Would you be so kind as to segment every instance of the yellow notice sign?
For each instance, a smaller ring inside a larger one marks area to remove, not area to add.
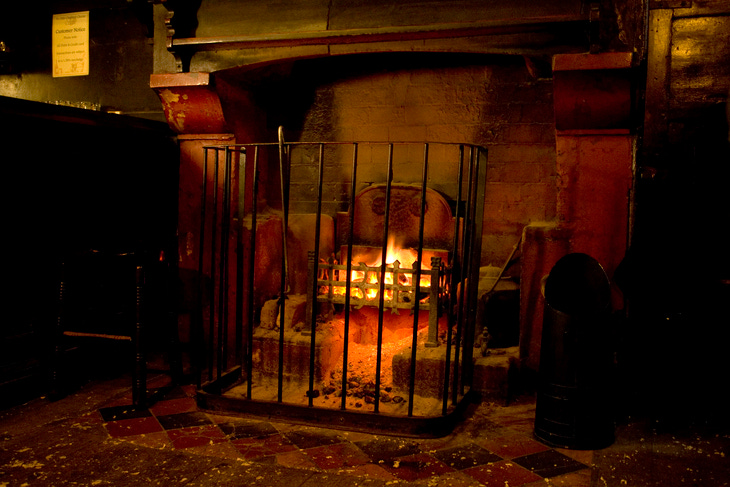
[[[89,11],[53,15],[52,32],[53,77],[83,76],[89,74]]]

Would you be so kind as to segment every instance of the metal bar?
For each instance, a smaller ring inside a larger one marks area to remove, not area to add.
[[[425,344],[426,347],[434,348],[439,346],[438,336],[439,300],[441,269],[441,257],[431,256],[431,269],[427,272],[430,276],[429,299],[429,319],[428,338]],[[420,291],[420,282],[417,287]]]
[[[420,210],[419,213],[419,240],[417,252],[417,260],[414,264],[414,269],[415,273],[412,277],[412,281],[414,288],[414,293],[413,312],[414,316],[409,382],[409,393],[408,416],[413,416],[415,384],[416,364],[418,326],[419,317],[420,285],[421,270],[423,255],[424,233],[424,222],[426,203],[426,197],[428,170],[428,162],[429,144],[425,142],[424,150]]]
[[[464,368],[462,374],[462,382],[471,385],[473,370],[473,347],[476,316],[478,301],[478,288],[479,270],[481,255],[481,244],[484,209],[484,205],[487,165],[487,153],[485,148],[477,149],[477,157],[475,170],[474,195],[472,214],[472,240],[470,252],[470,263],[467,281],[475,285],[468,285],[467,306],[467,318],[464,339]]]
[[[212,381],[215,357],[215,291],[216,273],[215,268],[216,258],[215,254],[216,250],[217,241],[216,237],[218,205],[219,154],[219,150],[215,150],[214,171],[212,186],[213,196],[212,208],[213,212],[211,220],[211,242],[209,304],[209,352],[208,375],[208,380]]]
[[[404,302],[398,297],[402,294],[409,296],[413,293],[413,286],[400,284],[386,284],[384,290],[393,292],[393,297],[387,299],[387,307],[392,310],[401,309],[413,310],[413,305],[411,300]],[[414,274],[413,270],[408,268],[401,268],[397,260],[392,266],[386,267],[386,273],[392,273],[394,280],[403,275],[410,276]],[[366,291],[376,289],[376,296],[381,283],[372,284],[363,281],[352,283],[352,287],[361,291],[363,295],[367,295]],[[317,296],[318,302],[327,302],[335,304],[344,304],[345,300],[344,294],[331,296],[329,293]],[[354,271],[358,271],[367,274],[379,274],[382,269],[378,266],[369,266],[362,264],[353,267]],[[352,297],[349,304],[358,307],[365,306],[376,306],[373,299]],[[323,286],[343,287],[343,282],[326,278],[317,280],[318,285]],[[324,268],[345,272],[345,266],[329,263]],[[424,273],[435,274],[438,278],[438,269],[432,270],[425,270]]]
[[[246,160],[245,153],[245,149],[237,149],[238,155],[238,165],[237,176],[238,192],[236,213],[234,216],[236,240],[236,299],[235,308],[236,312],[235,323],[235,365],[243,366],[242,350],[243,342],[244,300],[242,298],[244,291],[244,262],[243,227],[242,223],[245,210]]]
[[[230,412],[256,416],[266,419],[276,418],[283,419],[290,419],[297,423],[308,423],[314,425],[325,425],[332,428],[366,432],[372,434],[398,435],[403,437],[422,438],[442,438],[449,434],[463,417],[470,402],[470,397],[466,398],[446,417],[440,415],[433,417],[409,417],[381,414],[364,414],[358,411],[346,411],[322,408],[310,408],[304,405],[280,403],[268,401],[250,401],[225,395],[219,395],[205,391],[198,391],[196,398],[198,407],[205,410]]]
[[[204,351],[204,327],[203,313],[204,277],[205,221],[206,221],[207,187],[208,157],[210,149],[206,147],[204,151],[203,172],[202,177],[201,200],[198,257],[198,278],[196,311],[194,315],[195,324],[194,322],[192,332],[198,339],[193,342],[193,356],[192,360],[195,371],[197,388],[201,388],[202,380],[203,361]]]
[[[317,207],[315,227],[315,231],[314,254],[311,265],[313,272],[315,281],[318,273],[319,247],[321,224],[322,196],[323,187],[324,165],[324,145],[320,143],[319,149],[318,187],[317,192]],[[316,325],[317,303],[315,299],[312,305],[312,320],[311,324],[309,378],[308,401],[309,406],[313,407],[314,391],[314,371],[315,367],[316,337]],[[314,289],[317,287],[315,283]]]
[[[462,191],[464,152],[464,144],[459,145],[459,154],[457,184],[457,192],[455,212],[454,234],[452,246],[451,258],[449,264],[451,268],[451,272],[449,276],[450,281],[448,287],[449,293],[447,297],[447,330],[445,364],[445,373],[444,377],[442,414],[447,415],[450,382],[451,358],[454,318],[453,310],[456,303],[456,291],[458,287],[459,277],[459,268],[460,262],[458,248],[459,244],[460,218],[460,211]],[[455,362],[454,373],[454,378],[458,377]],[[451,403],[456,403],[455,398]]]
[[[308,265],[308,282],[314,283],[314,288],[317,289],[317,280],[319,265],[318,259],[321,228],[321,205],[323,178],[324,171],[323,166],[323,156],[324,144],[319,144],[318,182],[317,210],[315,214],[315,236],[316,240],[314,243],[315,250],[317,251],[316,256],[317,261],[316,266],[312,266]],[[307,296],[311,295],[313,299],[307,301],[307,306],[305,328],[301,331],[304,336],[310,336],[312,328],[316,322],[316,307],[312,305],[317,302],[317,293],[311,294],[308,286]],[[332,294],[332,284],[329,287],[329,293]],[[313,309],[315,309],[315,315],[311,314]],[[315,277],[309,275],[311,271]]]
[[[258,167],[259,157],[259,147],[255,146],[254,152],[253,177],[251,224],[249,249],[249,267],[248,293],[249,313],[248,332],[246,366],[247,391],[246,396],[250,400],[252,395],[253,367],[253,338],[255,314],[254,303],[255,264],[256,244],[257,218],[258,185],[259,181]]]
[[[457,318],[457,332],[455,342],[455,381],[453,391],[453,401],[456,402],[458,395],[463,393],[463,386],[461,382],[460,363],[460,353],[464,320],[464,316],[465,288],[466,282],[463,277],[469,265],[468,252],[468,241],[470,237],[470,210],[469,206],[471,201],[473,170],[475,151],[474,147],[470,147],[469,162],[467,170],[467,195],[465,201],[465,213],[461,245],[462,267],[459,278],[460,286],[458,293]]]
[[[464,282],[467,284],[462,288],[462,310],[463,314],[462,327],[463,364],[460,376],[460,393],[463,394],[468,382],[466,375],[468,372],[468,361],[472,355],[469,349],[469,343],[474,339],[468,335],[474,331],[470,329],[471,318],[470,314],[473,304],[471,298],[471,287],[474,263],[474,255],[473,248],[476,237],[475,226],[475,213],[474,204],[476,200],[476,189],[478,173],[478,158],[476,149],[473,154],[469,178],[469,192],[467,202],[467,232],[465,250]]]
[[[345,300],[344,319],[345,323],[344,328],[343,360],[342,373],[342,384],[341,409],[346,410],[347,386],[347,372],[349,345],[349,335],[350,295],[352,265],[353,233],[355,211],[355,207],[354,203],[356,194],[356,188],[358,157],[358,144],[353,142],[353,153],[350,194],[349,201],[349,226],[346,261]],[[332,284],[329,287],[330,299],[332,296]],[[330,280],[334,276],[330,274]]]
[[[57,297],[56,320],[53,332],[53,336],[54,342],[52,360],[50,371],[50,379],[51,391],[50,393],[53,398],[61,396],[63,388],[61,382],[61,370],[64,351],[63,336],[66,318],[66,309],[68,268],[68,264],[65,259],[59,264],[59,280],[57,290]]]
[[[486,172],[486,152],[478,152],[475,146],[459,145],[459,156],[458,193],[455,217],[452,255],[446,265],[445,270],[439,265],[433,263],[430,271],[424,271],[423,263],[426,203],[428,195],[427,188],[430,161],[429,157],[430,147],[429,143],[423,144],[423,175],[421,187],[421,205],[419,223],[418,256],[413,268],[401,268],[396,264],[387,266],[387,238],[392,228],[390,206],[393,194],[392,182],[394,178],[394,166],[396,162],[395,145],[402,145],[398,143],[387,143],[389,148],[385,217],[383,231],[383,247],[381,251],[382,257],[380,266],[358,266],[359,271],[380,273],[380,281],[376,284],[352,282],[352,273],[355,268],[353,260],[355,213],[355,200],[357,187],[358,143],[351,143],[353,148],[352,161],[352,182],[350,194],[349,232],[347,232],[347,256],[339,258],[347,260],[339,265],[332,262],[326,264],[318,260],[321,247],[323,192],[325,173],[324,153],[329,143],[317,143],[319,151],[319,158],[316,218],[314,232],[315,250],[309,267],[312,271],[308,278],[308,294],[311,298],[307,305],[307,318],[312,324],[308,328],[312,330],[310,345],[309,382],[309,391],[313,392],[316,378],[316,346],[315,325],[319,312],[317,308],[318,302],[345,303],[343,311],[345,319],[342,364],[342,397],[341,408],[350,421],[347,410],[348,355],[352,348],[349,344],[351,307],[366,305],[373,306],[376,302],[358,299],[351,294],[353,290],[379,290],[378,309],[378,333],[377,346],[374,409],[375,417],[381,416],[382,403],[380,396],[383,363],[384,313],[386,307],[391,307],[394,312],[399,308],[412,308],[414,315],[410,367],[408,405],[408,417],[416,421],[420,418],[414,417],[414,396],[417,385],[416,360],[418,341],[419,309],[424,307],[419,298],[423,296],[422,292],[427,288],[421,288],[420,281],[424,272],[428,272],[431,277],[429,321],[429,342],[438,341],[438,315],[444,302],[443,290],[448,289],[449,294],[447,298],[449,310],[447,315],[448,323],[444,382],[436,387],[443,387],[443,404],[441,417],[450,416],[448,406],[449,396],[452,396],[453,405],[457,409],[462,402],[458,402],[459,391],[469,384],[471,378],[459,373],[460,361],[464,362],[461,368],[467,372],[472,372],[468,367],[473,350],[469,353],[468,347],[472,346],[473,336],[469,337],[469,329],[474,327],[473,312],[476,303],[473,286],[466,287],[466,282],[477,283],[481,233],[481,219],[483,219],[483,210],[480,206],[484,198],[484,187]],[[218,379],[205,385],[205,393],[219,395],[236,380],[235,376],[223,370],[228,350],[226,341],[234,338],[228,336],[227,300],[233,295],[228,293],[229,274],[235,270],[229,266],[231,247],[228,242],[232,228],[233,210],[231,189],[238,183],[239,204],[237,216],[241,224],[251,189],[246,187],[247,178],[251,177],[251,155],[253,155],[253,183],[248,182],[248,186],[253,186],[253,195],[251,215],[250,253],[244,258],[241,251],[246,243],[244,238],[239,235],[234,248],[238,250],[239,258],[236,262],[237,274],[236,289],[246,289],[235,293],[239,300],[243,299],[248,291],[248,308],[243,304],[236,302],[236,340],[245,342],[245,356],[241,361],[238,376],[245,369],[247,383],[247,390],[241,401],[252,402],[252,395],[255,318],[256,312],[254,287],[256,283],[256,230],[258,191],[258,164],[260,155],[259,148],[270,146],[274,156],[274,145],[278,145],[280,161],[282,200],[284,219],[282,223],[282,267],[281,294],[279,302],[280,320],[278,401],[271,403],[278,406],[283,406],[283,375],[286,358],[283,352],[284,341],[281,337],[285,322],[286,295],[289,291],[287,249],[285,240],[288,232],[289,174],[293,148],[314,143],[300,143],[284,144],[282,139],[279,144],[257,144],[222,146],[215,149],[215,174],[212,179],[215,190],[213,197],[213,219],[208,218],[210,196],[207,194],[208,174],[207,161],[204,165],[204,204],[201,208],[201,234],[211,239],[211,246],[201,237],[201,256],[199,263],[200,274],[207,269],[206,254],[210,254],[211,307],[213,311],[211,315],[210,340],[211,347],[209,351],[213,361],[218,356]],[[404,296],[413,292],[412,303],[398,303],[396,299],[387,302],[385,294],[389,289]],[[398,284],[397,278],[398,274],[412,277],[412,286]],[[346,290],[343,296],[331,296],[334,285],[341,286],[344,282]],[[396,284],[386,284],[384,277],[387,272],[392,272],[396,278]],[[225,152],[226,158],[225,172],[221,180],[220,154]],[[323,408],[315,407],[313,400],[314,395],[310,393],[307,408],[316,411]],[[319,295],[317,289],[321,286],[329,286],[330,292]],[[327,276],[318,276],[323,268],[327,272]],[[247,257],[248,275],[243,269]],[[210,161],[210,155],[206,149],[205,160]],[[464,190],[468,192],[466,200],[462,202]],[[467,169],[467,147],[470,151]],[[241,352],[236,348],[237,361]],[[242,157],[241,161],[235,161],[233,157]],[[431,313],[437,317],[433,324]],[[468,184],[463,185],[468,173]],[[344,279],[340,273],[348,272]],[[460,352],[461,345],[465,347],[464,351]],[[211,236],[205,235],[208,231],[212,232]],[[238,181],[235,180],[238,167]],[[211,225],[211,229],[206,229],[206,225]],[[382,417],[390,417],[386,412]],[[223,203],[217,202],[220,196]],[[220,289],[214,289],[217,284]],[[243,323],[247,318],[249,323]],[[258,403],[265,404],[259,399]],[[236,168],[231,165],[237,163]],[[221,238],[221,242],[216,241]]]
[[[288,196],[289,186],[288,173],[285,161],[285,155],[286,151],[283,138],[283,128],[279,126],[279,158],[280,180],[281,199],[283,216],[282,221],[282,251],[280,292],[279,301],[279,309],[280,325],[278,367],[278,400],[280,403],[283,399],[284,340],[284,334],[285,313],[287,289],[287,266],[288,268],[287,249],[288,215]]]
[[[218,353],[217,368],[217,375],[219,379],[227,365],[228,311],[228,284],[229,272],[228,267],[229,247],[230,225],[231,189],[231,151],[229,147],[226,147],[224,152],[225,156],[224,163],[223,188],[222,202],[220,255],[219,260],[220,267],[219,298]]]
[[[315,269],[315,256],[314,251],[307,251],[307,280],[306,295],[308,296],[305,313],[305,327],[302,331],[302,336],[311,335],[311,330],[315,321],[316,323],[316,315],[317,297],[318,281],[317,277],[318,273]]]
[[[389,148],[387,165],[386,188],[386,198],[383,231],[383,239],[381,251],[381,260],[379,282],[378,326],[377,339],[377,346],[374,409],[375,413],[379,413],[382,358],[382,346],[384,317],[385,285],[385,272],[387,265],[387,254],[390,212],[391,189],[393,177],[393,144],[389,144]],[[393,275],[393,282],[397,283],[397,276]],[[394,294],[393,299],[398,299]]]
[[[135,266],[135,315],[134,338],[135,358],[133,388],[133,397],[132,402],[135,407],[141,408],[145,408],[147,404],[146,372],[146,366],[144,322],[143,306],[145,277],[143,265],[138,262]],[[133,259],[138,257],[132,254]]]
[[[439,347],[438,332],[438,313],[439,303],[438,299],[439,291],[438,278],[441,274],[428,271],[431,276],[431,285],[429,288],[429,307],[428,332],[427,341],[425,342],[425,346],[431,348]],[[438,258],[439,265],[440,267],[440,258]],[[433,259],[437,257],[432,257]]]
[[[288,151],[283,139],[283,127],[280,126],[278,130],[279,163],[280,177],[280,186],[282,210],[283,215],[282,224],[282,251],[283,255],[282,264],[282,296],[286,290],[284,287],[286,284],[286,275],[288,268],[288,245],[287,247],[288,221],[289,177],[289,166],[284,163]]]

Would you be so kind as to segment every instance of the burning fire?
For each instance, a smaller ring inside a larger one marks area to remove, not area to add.
[[[393,299],[393,284],[407,288],[412,286],[413,274],[415,270],[413,266],[417,259],[418,255],[414,249],[401,248],[396,245],[395,238],[391,236],[388,241],[386,257],[386,267],[393,270],[384,273],[384,282],[386,286],[384,294],[385,300],[389,301]],[[381,274],[380,270],[365,270],[357,269],[351,271],[351,283],[365,283],[371,285],[362,289],[353,285],[350,292],[352,298],[373,300],[377,299],[379,290],[379,278]],[[358,262],[359,256],[352,259],[355,266],[363,264],[368,267],[380,267],[382,262],[380,257],[370,262]],[[431,275],[420,275],[420,287],[431,287]],[[344,295],[346,291],[345,286],[334,286],[333,293],[337,295]],[[338,280],[345,281],[346,272],[341,272]],[[423,264],[420,270],[430,270],[429,265]],[[396,282],[394,276],[398,276]],[[405,292],[410,292],[405,288]]]

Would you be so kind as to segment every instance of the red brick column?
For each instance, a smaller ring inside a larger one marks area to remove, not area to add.
[[[559,259],[568,253],[579,252],[589,254],[601,264],[610,279],[626,252],[630,233],[630,199],[633,181],[634,139],[632,132],[632,76],[630,53],[556,55],[553,62],[554,102],[556,129],[557,221],[528,226],[524,231],[521,291],[521,326],[520,353],[523,370],[538,371],[544,301],[541,289],[542,281]],[[615,306],[621,306],[620,299],[616,299]]]
[[[182,342],[190,342],[192,311],[196,301],[196,293],[199,281],[198,268],[200,233],[201,199],[203,184],[204,146],[235,143],[235,137],[225,119],[221,103],[210,74],[205,73],[152,74],[150,85],[159,96],[169,125],[178,135],[180,151],[178,206],[178,264],[182,295],[179,301],[179,328]],[[206,179],[212,184],[212,153]]]

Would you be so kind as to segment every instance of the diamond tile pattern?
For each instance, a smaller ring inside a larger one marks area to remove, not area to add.
[[[199,426],[175,429],[168,432],[170,438],[174,447],[180,449],[209,445],[226,441],[225,434],[215,425],[211,424],[209,425]]]
[[[551,449],[544,451],[513,459],[513,461],[518,464],[544,478],[554,477],[586,468],[585,465],[561,453]]]
[[[673,424],[645,419],[617,425],[616,443],[600,451],[551,448],[535,440],[527,425],[535,413],[534,397],[519,396],[507,406],[484,401],[470,409],[451,434],[436,438],[412,438],[310,427],[247,416],[233,416],[189,409],[196,392],[194,386],[183,386],[172,392],[168,382],[150,380],[159,388],[150,399],[149,410],[131,408],[131,395],[127,394],[131,381],[127,377],[84,386],[84,391],[59,401],[36,400],[0,413],[0,485],[88,486],[99,485],[128,486],[149,485],[220,486],[381,487],[402,485],[468,487],[532,487],[663,486],[730,486],[727,457],[730,453],[730,436],[725,424]],[[162,422],[176,427],[164,430]]]
[[[234,440],[248,438],[265,438],[273,435],[277,435],[279,432],[274,426],[267,422],[257,421],[242,421],[240,422],[219,423],[218,425],[228,438]]]
[[[100,409],[99,412],[105,422],[127,419],[150,417],[153,414],[147,409],[136,409],[130,405],[122,406],[113,406]]]
[[[382,465],[383,467],[396,477],[409,482],[449,473],[454,471],[454,469],[446,465],[427,453],[420,453],[393,459],[391,464]]]
[[[212,424],[212,421],[202,412],[195,411],[195,412],[180,413],[176,414],[162,416],[156,417],[164,429],[167,430]]]
[[[277,434],[260,438],[248,438],[233,440],[231,442],[238,450],[245,459],[255,459],[298,450],[298,448],[281,435]]]
[[[319,468],[325,470],[357,466],[369,463],[369,459],[367,455],[354,445],[348,442],[334,444],[307,449],[306,453]]]
[[[501,417],[494,421],[481,417],[459,426],[450,436],[440,439],[418,439],[356,433],[303,426],[287,425],[251,418],[218,416],[197,410],[191,389],[174,388],[148,409],[137,409],[116,403],[112,406],[99,409],[96,413],[110,437],[154,449],[186,451],[200,455],[299,469],[309,472],[336,473],[369,482],[413,482],[431,485],[479,485],[509,487],[541,485],[548,479],[558,485],[589,485],[591,470],[583,461],[590,463],[591,451],[576,457],[579,461],[534,440],[524,427],[525,419],[531,412],[518,409],[515,417]],[[476,424],[489,424],[490,428],[478,428]]]
[[[291,431],[284,434],[285,437],[299,448],[304,450],[310,448],[327,445],[331,445],[345,441],[342,437],[334,433],[328,432],[324,430],[304,429],[305,430]]]
[[[115,438],[149,434],[163,429],[153,416],[138,418],[122,419],[108,423],[107,426],[107,431],[109,435]]]
[[[419,445],[413,440],[402,440],[393,438],[377,437],[371,441],[356,443],[370,458],[374,463],[380,463],[387,462],[395,458],[408,455],[419,453],[420,449]]]
[[[490,464],[471,468],[463,472],[489,487],[519,486],[543,480],[540,476],[510,461],[505,460],[494,464]]]
[[[435,452],[433,456],[456,470],[461,470],[472,467],[500,461],[501,457],[472,443],[464,445],[445,449]]]

